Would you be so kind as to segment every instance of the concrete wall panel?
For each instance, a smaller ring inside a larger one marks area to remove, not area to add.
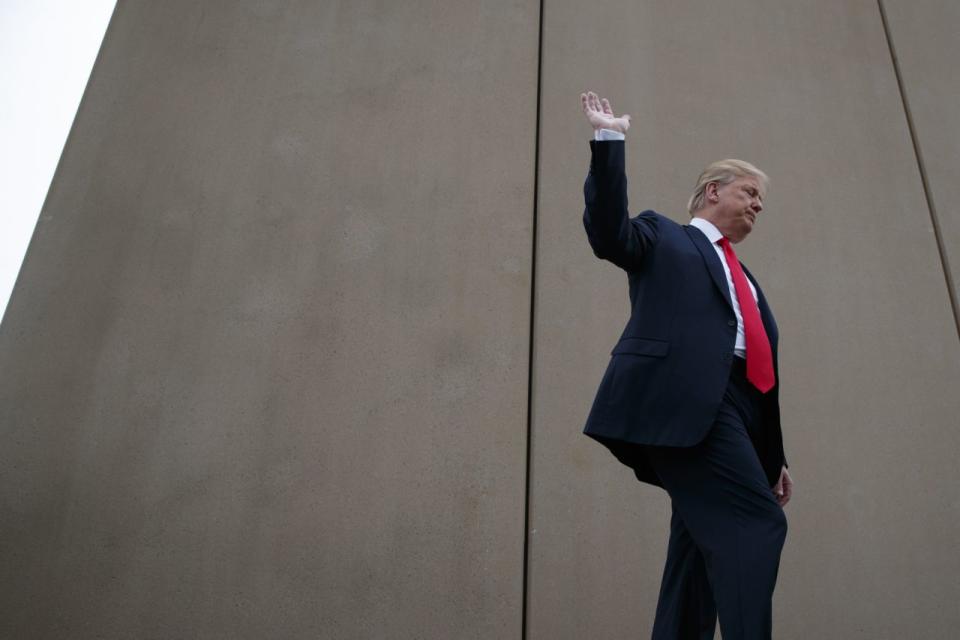
[[[0,330],[0,606],[0,637],[140,637],[517,638],[526,595],[528,638],[632,637],[646,634],[652,621],[668,534],[669,502],[663,491],[644,485],[580,430],[610,349],[627,318],[626,276],[590,253],[580,221],[589,132],[577,105],[580,91],[596,89],[634,117],[627,148],[632,213],[652,207],[680,221],[693,178],[708,161],[729,156],[748,158],[769,172],[774,181],[759,226],[738,251],[762,284],[780,323],[785,445],[797,486],[775,604],[776,638],[950,637],[956,627],[959,559],[949,551],[960,530],[951,474],[958,445],[960,353],[940,260],[877,3],[658,2],[544,5],[532,452],[527,593],[522,593],[525,438],[539,3],[138,3],[121,0],[114,16]],[[960,91],[949,72],[955,11],[942,4],[886,2],[887,12],[948,256],[958,251],[958,219],[946,207],[956,183],[956,121],[944,109]]]
[[[119,2],[25,260],[0,335],[0,505],[2,638],[518,638],[521,624],[529,315],[538,21],[538,3],[412,2]]]
[[[590,88],[611,99],[615,110],[634,116],[626,147],[632,214],[650,207],[686,223],[685,203],[698,173],[711,160],[736,156],[755,162],[772,176],[772,188],[755,232],[737,251],[762,284],[780,325],[783,427],[796,495],[786,509],[789,527],[774,604],[775,638],[838,638],[949,637],[960,622],[956,607],[960,557],[946,552],[960,534],[960,505],[954,497],[952,478],[958,444],[960,350],[929,216],[878,8],[870,1],[738,2],[547,2],[544,22],[535,340],[528,624],[529,638],[641,637],[650,631],[667,542],[670,510],[667,494],[637,479],[581,430],[609,353],[629,314],[625,273],[593,257],[582,229],[582,187],[589,162],[589,129],[579,110],[579,93]]]
[[[960,44],[956,35],[960,30],[960,3],[926,0],[911,2],[885,0],[884,5],[891,40],[899,63],[903,85],[924,167],[956,300],[960,300],[960,214],[955,204],[960,200],[960,114],[957,109],[960,92],[960,75],[956,71],[956,63],[960,56]]]

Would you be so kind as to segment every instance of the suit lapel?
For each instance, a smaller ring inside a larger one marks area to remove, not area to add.
[[[730,296],[725,273],[719,257],[704,233],[699,229],[691,225],[682,225],[685,231],[699,251],[705,262],[709,273],[719,291],[727,302],[731,309],[733,308]]]
[[[699,229],[691,225],[682,225],[685,231],[699,251],[704,260],[710,275],[717,288],[732,310],[733,308],[725,273],[719,257],[704,233]],[[764,326],[770,341],[776,363],[776,358],[778,338],[778,329],[771,310],[757,281],[742,262],[740,262],[742,269],[757,290],[758,306]]]

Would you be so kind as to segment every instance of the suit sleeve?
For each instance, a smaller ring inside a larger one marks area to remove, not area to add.
[[[658,238],[657,217],[653,212],[645,212],[632,219],[628,217],[627,185],[624,156],[625,145],[624,141],[602,141],[590,140],[592,154],[590,166],[584,186],[585,207],[583,221],[588,240],[595,255],[629,271],[637,270],[646,254],[655,244]]]

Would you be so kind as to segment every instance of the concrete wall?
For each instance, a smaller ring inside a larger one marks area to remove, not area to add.
[[[960,264],[959,218],[948,208],[958,173],[956,99],[950,64],[958,15],[947,3],[805,2],[470,3],[119,2],[0,330],[0,638],[615,638],[648,636],[668,540],[669,501],[579,432],[611,347],[627,318],[626,276],[590,253],[580,221],[590,132],[579,111],[578,93],[593,88],[634,118],[626,143],[632,212],[652,207],[684,223],[688,189],[704,164],[719,157],[744,157],[774,179],[759,226],[738,251],[762,285],[780,324],[785,448],[796,484],[773,613],[777,638],[949,637],[958,624],[960,507],[953,490],[953,464],[960,447],[960,346],[943,257]]]
[[[650,207],[685,223],[685,203],[698,173],[711,160],[726,157],[748,158],[772,176],[772,188],[757,228],[738,251],[762,285],[780,324],[783,426],[797,496],[785,508],[790,525],[774,605],[776,638],[837,638],[950,637],[960,620],[955,607],[960,556],[946,552],[960,534],[960,503],[954,498],[951,478],[960,443],[960,350],[938,250],[878,6],[873,2],[740,3],[609,2],[590,8],[575,2],[548,2],[544,18],[543,105],[538,227],[532,452],[531,545],[528,619],[531,638],[642,637],[650,631],[669,534],[669,499],[661,490],[640,484],[604,448],[576,433],[629,312],[625,273],[593,257],[581,228],[582,186],[589,158],[588,133],[576,125],[579,92],[589,87],[611,98],[614,109],[634,116],[626,149],[632,213]]]
[[[0,636],[7,638],[508,638],[521,634],[526,434],[538,17],[537,4],[333,2],[122,2],[118,4],[20,275],[0,336],[2,430]]]
[[[953,292],[954,313],[960,313],[960,216],[955,203],[960,201],[960,112],[956,109],[960,90],[960,76],[956,72],[955,62],[960,54],[960,43],[955,35],[960,29],[960,4],[954,2],[886,0],[883,4],[893,50],[896,55],[905,97],[905,111],[910,118],[933,221],[937,228],[946,275]]]

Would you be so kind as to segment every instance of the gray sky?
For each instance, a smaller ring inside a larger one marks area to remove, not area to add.
[[[4,313],[19,270],[115,4],[115,0],[84,0],[80,2],[61,0],[1,0],[0,5],[0,141],[0,263],[0,317]]]

